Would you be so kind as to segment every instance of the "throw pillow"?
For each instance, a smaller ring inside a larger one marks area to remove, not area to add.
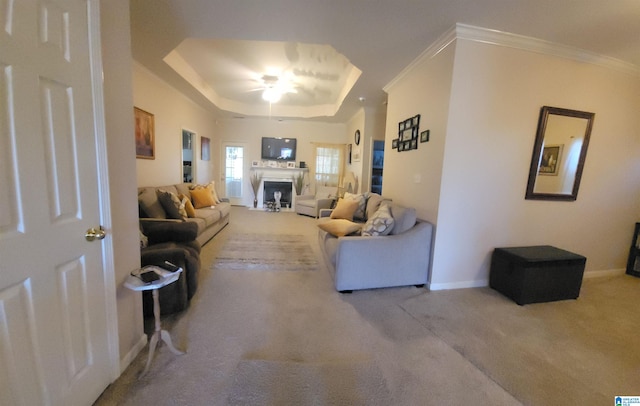
[[[139,230],[140,246],[140,248],[146,248],[148,245],[148,238],[147,236],[143,234],[142,230]]]
[[[157,192],[155,188],[151,187],[146,187],[139,191],[138,198],[139,205],[142,210],[149,218],[166,219],[167,217],[166,213],[159,201],[157,196]]]
[[[191,191],[191,197],[193,201],[193,205],[195,209],[214,206],[216,203],[210,190],[204,188],[200,188]]]
[[[391,214],[390,209],[387,203],[383,202],[371,218],[367,221],[362,230],[362,236],[381,236],[388,235],[394,227],[394,219]]]
[[[179,219],[184,220],[187,216],[186,212],[180,200],[174,193],[159,189],[157,192],[159,201],[167,214],[167,217],[173,219]]]
[[[345,200],[350,200],[358,202],[358,207],[354,213],[353,218],[355,219],[365,221],[366,200],[364,194],[354,194],[347,192],[343,195]]]
[[[213,199],[215,203],[213,204],[218,204],[221,202],[217,195],[217,193],[215,190],[215,181],[211,181],[210,183],[205,185],[195,184],[190,187],[191,190],[196,190],[205,189],[209,191],[212,195]]]
[[[337,203],[335,208],[332,212],[330,216],[331,219],[343,219],[351,221],[353,220],[354,214],[358,207],[358,202],[356,201],[348,200],[344,199],[340,199]]]
[[[357,232],[361,229],[361,225],[344,219],[334,219],[323,222],[318,223],[318,227],[323,230],[336,237],[340,237],[352,234]]]
[[[195,210],[190,198],[184,194],[179,194],[178,196],[181,201],[184,205],[186,213],[188,218],[194,218],[195,216]]]
[[[405,232],[412,228],[416,224],[417,216],[415,208],[407,208],[396,205],[391,206],[391,212],[393,216],[395,221],[395,225],[392,230],[390,234],[395,235],[400,234]]]
[[[372,217],[376,212],[380,206],[381,202],[384,200],[381,195],[380,195],[376,193],[370,193],[368,196],[367,201],[365,215],[366,213],[366,219],[368,219]]]

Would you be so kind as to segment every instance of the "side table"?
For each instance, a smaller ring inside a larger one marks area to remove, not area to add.
[[[153,267],[160,276],[160,279],[149,283],[144,282],[136,276],[130,274],[124,283],[125,287],[135,291],[139,291],[152,290],[153,304],[155,324],[155,329],[150,341],[148,359],[144,370],[140,377],[144,376],[149,370],[157,344],[160,339],[166,343],[171,352],[177,355],[181,355],[185,353],[178,350],[173,346],[171,338],[168,331],[161,329],[159,297],[158,289],[168,285],[177,281],[183,270],[180,268],[174,272],[170,272],[159,267]]]

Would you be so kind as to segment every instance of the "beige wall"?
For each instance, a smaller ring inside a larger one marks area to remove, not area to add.
[[[206,183],[216,178],[219,161],[215,158],[219,156],[215,141],[219,136],[215,117],[212,113],[205,110],[151,73],[145,68],[134,62],[133,67],[133,101],[135,106],[154,115],[155,125],[155,159],[136,159],[137,175],[137,186],[158,186],[178,183],[182,182],[182,130],[185,129],[196,134],[194,153],[194,181],[200,183]],[[203,136],[211,139],[211,158],[208,162],[201,160],[201,140]]]
[[[398,120],[422,112],[421,129],[431,128],[431,140],[423,150],[397,154],[404,159],[387,159],[384,174],[400,181],[402,173],[409,172],[408,181],[390,183],[385,175],[384,193],[404,203],[417,206],[420,214],[436,223],[437,228],[430,283],[433,289],[487,285],[491,252],[494,247],[545,244],[554,245],[587,256],[587,272],[619,269],[625,266],[630,236],[640,213],[640,115],[640,81],[638,77],[599,66],[533,52],[458,39],[444,51],[450,56],[441,55],[418,66],[390,89],[386,143],[394,137]],[[594,112],[596,116],[578,198],[574,203],[524,200],[529,167],[540,107],[544,105]],[[432,110],[414,95],[433,88],[438,80],[446,83],[446,71],[437,69],[438,61],[450,60],[455,44],[455,56],[449,101],[444,90],[434,95],[440,104],[449,104],[446,127],[432,125]],[[419,188],[411,182],[411,173],[427,178],[439,165],[441,169],[439,189],[435,179]],[[435,207],[432,192],[440,194]],[[438,153],[440,157],[428,156],[430,152]],[[431,158],[442,163],[431,163]]]
[[[123,287],[123,282],[130,272],[140,266],[140,257],[138,231],[138,216],[136,184],[132,180],[136,171],[134,150],[131,84],[131,64],[122,62],[131,60],[128,0],[112,0],[108,2],[101,2],[101,31],[104,83],[105,117],[111,205],[112,229],[116,286],[119,345],[121,365],[123,370],[147,341],[143,331],[142,301],[139,294]]]
[[[211,142],[216,144],[216,150],[221,151],[222,145],[226,143],[245,146],[245,177],[248,181],[244,182],[242,205],[249,206],[253,204],[253,193],[248,180],[248,176],[252,160],[260,160],[261,154],[261,137],[274,137],[293,138],[297,139],[296,165],[301,161],[305,161],[307,166],[311,165],[314,156],[313,143],[321,142],[343,144],[347,143],[346,128],[344,124],[339,124],[316,122],[307,122],[295,120],[286,120],[282,121],[256,118],[246,118],[244,119],[233,119],[219,120],[217,126],[217,138]],[[216,157],[217,162],[222,166],[223,161],[220,151]],[[222,189],[224,185],[218,185],[218,190]],[[315,185],[311,183],[312,190]]]

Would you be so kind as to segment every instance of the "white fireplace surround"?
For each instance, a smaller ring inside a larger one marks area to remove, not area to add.
[[[251,168],[251,172],[262,176],[262,180],[258,190],[258,201],[257,208],[264,208],[264,181],[279,182],[286,182],[291,183],[292,190],[291,207],[293,208],[295,205],[296,196],[295,187],[293,184],[293,178],[301,172],[308,173],[308,168],[274,168],[261,167],[257,168]]]

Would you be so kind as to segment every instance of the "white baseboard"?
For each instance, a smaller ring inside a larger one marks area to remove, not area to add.
[[[120,373],[122,374],[140,352],[148,343],[148,339],[147,335],[143,333],[138,341],[124,357],[120,361]]]
[[[443,290],[459,289],[470,288],[485,287],[489,286],[489,280],[478,280],[476,281],[465,281],[461,282],[441,283],[435,283],[437,284],[429,283],[427,284],[430,291]]]
[[[430,291],[460,289],[469,288],[486,287],[490,285],[488,280],[477,280],[475,281],[468,281],[444,283],[428,283],[427,285]],[[584,273],[583,278],[591,278],[622,275],[627,271],[623,267],[618,269],[589,271]]]
[[[583,278],[592,278],[610,276],[616,276],[624,274],[626,272],[626,268],[620,268],[616,269],[602,270],[593,271],[589,271],[584,273]]]

